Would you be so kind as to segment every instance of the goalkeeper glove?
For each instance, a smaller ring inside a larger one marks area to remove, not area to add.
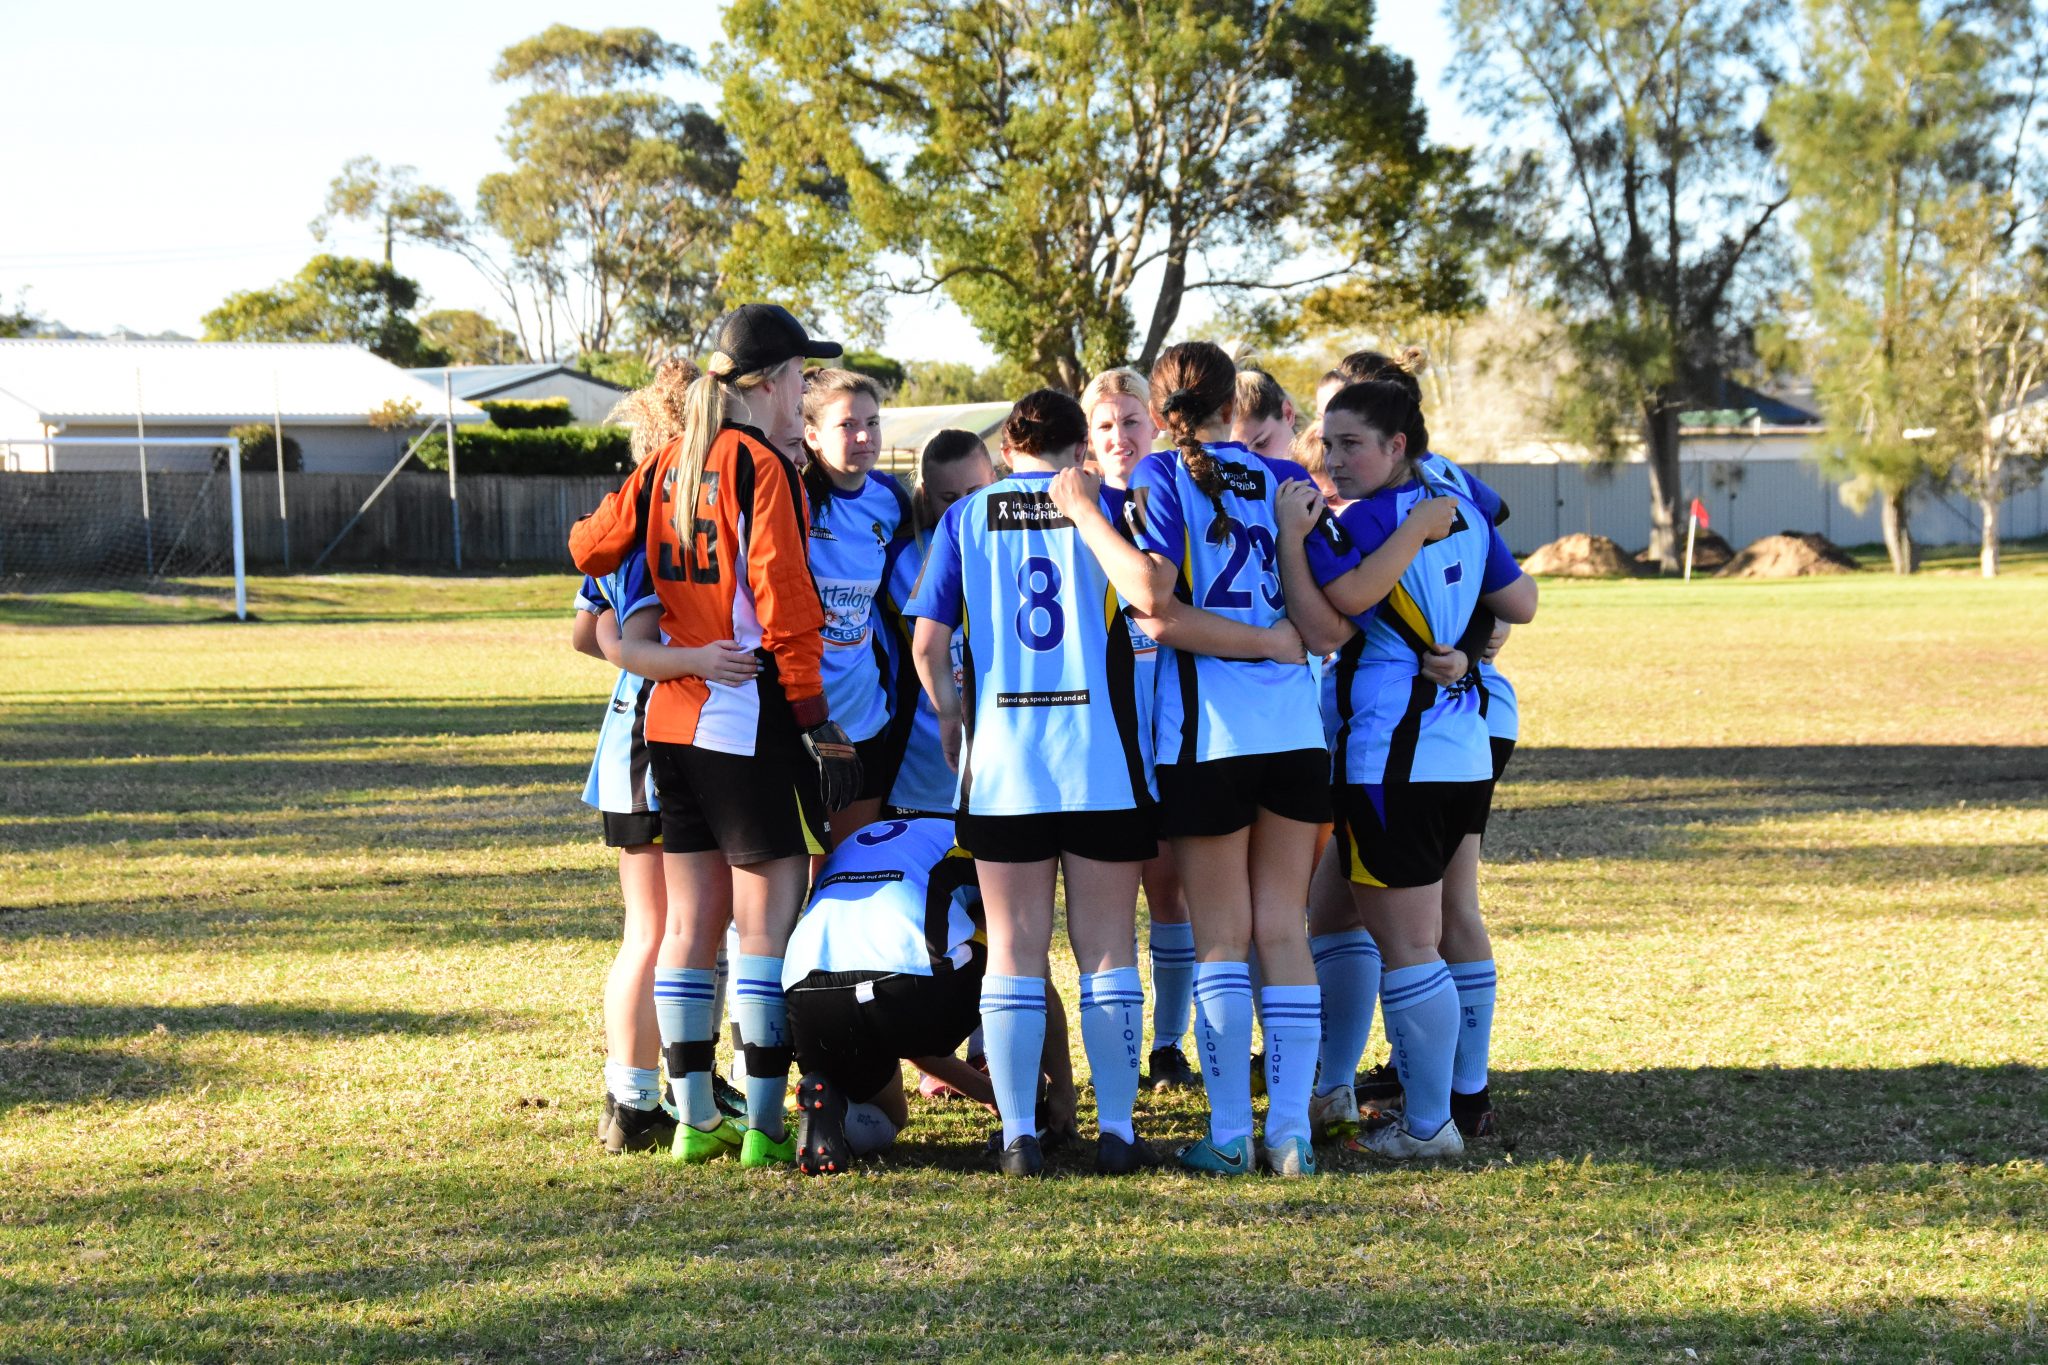
[[[861,764],[855,747],[835,721],[827,719],[801,732],[801,742],[805,752],[818,767],[825,809],[828,814],[844,809],[859,797],[862,779]]]

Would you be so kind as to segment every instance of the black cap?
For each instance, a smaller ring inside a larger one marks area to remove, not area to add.
[[[744,374],[772,368],[794,358],[829,359],[841,356],[842,348],[838,343],[811,339],[799,321],[786,309],[778,305],[756,303],[740,306],[721,318],[717,326],[715,349],[731,360],[734,374]]]

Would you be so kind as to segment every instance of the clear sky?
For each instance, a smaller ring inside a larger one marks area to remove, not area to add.
[[[345,5],[108,3],[90,4],[0,0],[0,293],[8,301],[25,286],[31,310],[79,329],[200,332],[200,317],[233,291],[265,285],[294,273],[319,248],[306,226],[320,211],[328,182],[347,158],[361,154],[417,167],[423,179],[470,201],[477,181],[505,163],[497,138],[513,92],[488,78],[498,50],[559,20],[588,28],[645,24],[704,53],[719,33],[717,0],[569,5],[522,0],[466,5],[359,0]],[[1440,10],[1421,5],[1381,8],[1380,39],[1415,61],[1438,136],[1469,140],[1476,135],[1439,79],[1451,49]],[[900,358],[991,359],[969,324],[942,300],[897,308],[884,348]],[[472,270],[453,255],[400,243],[396,264],[423,285],[431,305],[501,312]],[[327,250],[376,257],[382,242],[366,225],[345,225],[330,235]],[[716,90],[696,78],[676,78],[672,93],[711,106]]]

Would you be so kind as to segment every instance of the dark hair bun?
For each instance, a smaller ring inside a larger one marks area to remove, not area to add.
[[[1004,424],[1003,439],[1010,449],[1022,454],[1038,455],[1071,449],[1080,445],[1088,438],[1086,417],[1074,397],[1050,388],[1032,391],[1017,401]]]

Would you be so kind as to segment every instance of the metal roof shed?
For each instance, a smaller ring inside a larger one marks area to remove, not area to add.
[[[306,472],[383,472],[403,450],[406,433],[381,430],[371,424],[371,414],[390,403],[414,402],[423,422],[442,417],[446,402],[443,391],[360,347],[337,343],[275,343],[17,339],[0,341],[0,462],[11,471],[134,469],[138,412],[145,435],[184,436],[219,435],[232,426],[282,419],[286,435],[300,445]],[[211,457],[204,450],[166,450],[149,456],[152,470],[204,469]],[[88,437],[97,435],[124,439],[125,446],[9,446],[7,438]],[[458,398],[453,405],[458,426],[488,421],[483,411]]]

